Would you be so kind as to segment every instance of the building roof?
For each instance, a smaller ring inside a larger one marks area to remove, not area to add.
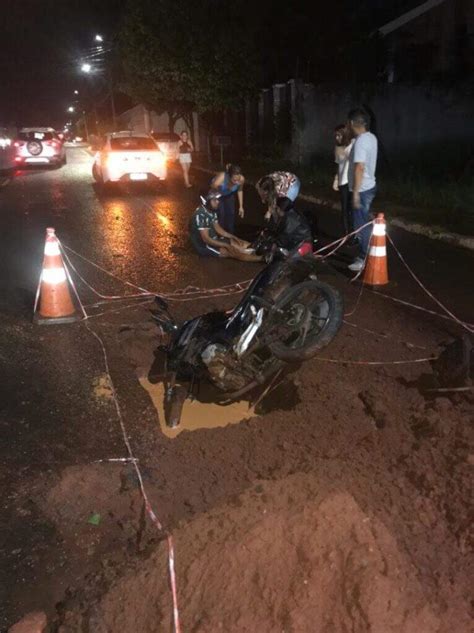
[[[427,1],[419,5],[413,9],[403,14],[397,18],[389,22],[378,29],[377,32],[384,37],[410,22],[435,7],[446,1],[444,0],[427,0]]]

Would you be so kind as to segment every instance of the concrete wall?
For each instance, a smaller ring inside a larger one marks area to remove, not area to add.
[[[345,85],[336,84],[317,86],[292,80],[288,84],[285,99],[272,104],[274,90],[262,91],[258,102],[258,120],[253,131],[248,128],[253,117],[247,117],[246,137],[259,144],[268,146],[279,143],[278,133],[275,127],[275,111],[280,111],[282,107],[288,108],[291,121],[291,136],[284,152],[294,160],[306,162],[312,155],[332,152],[334,126],[346,121],[347,113],[352,108],[363,104],[375,118],[373,128],[386,152],[393,153],[422,148],[441,143],[474,142],[474,91],[460,88],[455,92],[440,88],[394,84],[384,84],[377,86],[359,86],[356,94],[352,94]],[[280,97],[283,91],[280,84],[277,89]]]
[[[155,112],[140,104],[124,112],[117,117],[120,129],[125,130],[130,130],[138,133],[165,132],[169,132],[168,115],[164,113],[160,115]],[[199,129],[199,119],[197,113],[193,113],[195,137],[195,150],[199,151],[201,143],[201,135]],[[184,130],[189,129],[183,119],[178,119],[175,125],[175,132],[179,134]]]
[[[356,100],[347,90],[327,90],[311,86],[303,86],[300,92],[300,121],[295,121],[292,153],[299,152],[303,159],[312,153],[321,153],[333,145],[333,130],[336,124],[345,122],[347,113],[352,107],[363,104],[371,113],[374,119],[373,129],[388,152],[400,152],[406,149],[415,149],[446,142],[453,143],[474,140],[474,95],[444,92],[438,89],[397,85],[384,85],[373,94],[368,90],[361,90]]]

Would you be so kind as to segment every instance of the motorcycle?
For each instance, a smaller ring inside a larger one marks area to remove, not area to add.
[[[214,387],[218,404],[228,404],[264,385],[288,363],[308,360],[333,340],[343,322],[343,302],[340,293],[330,285],[318,279],[317,273],[322,264],[308,254],[305,243],[290,253],[271,244],[267,238],[261,236],[258,249],[266,255],[267,265],[258,273],[235,308],[228,312],[218,311],[207,313],[177,325],[174,320],[165,301],[157,296],[153,317],[168,338],[167,344],[158,348],[157,353],[165,353],[163,377],[165,388],[164,407],[166,425],[173,428],[179,425],[185,399],[196,397],[201,382],[205,381]]]

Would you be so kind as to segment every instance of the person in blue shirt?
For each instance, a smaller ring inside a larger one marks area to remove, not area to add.
[[[220,226],[227,231],[234,234],[235,228],[235,198],[237,197],[239,204],[239,217],[244,218],[243,195],[243,187],[245,179],[239,166],[232,164],[227,164],[225,171],[217,173],[211,182],[211,188],[216,189],[221,195],[218,210],[217,212]]]

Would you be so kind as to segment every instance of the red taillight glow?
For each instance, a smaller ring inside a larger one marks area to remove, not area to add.
[[[22,158],[18,156],[16,158],[15,156],[15,161],[17,162],[21,162],[22,160]]]
[[[298,248],[298,252],[300,256],[304,256],[308,255],[313,252],[313,249],[311,243],[307,242],[305,242]]]
[[[23,142],[15,141],[14,143],[14,147],[18,148],[24,145],[24,143]]]

